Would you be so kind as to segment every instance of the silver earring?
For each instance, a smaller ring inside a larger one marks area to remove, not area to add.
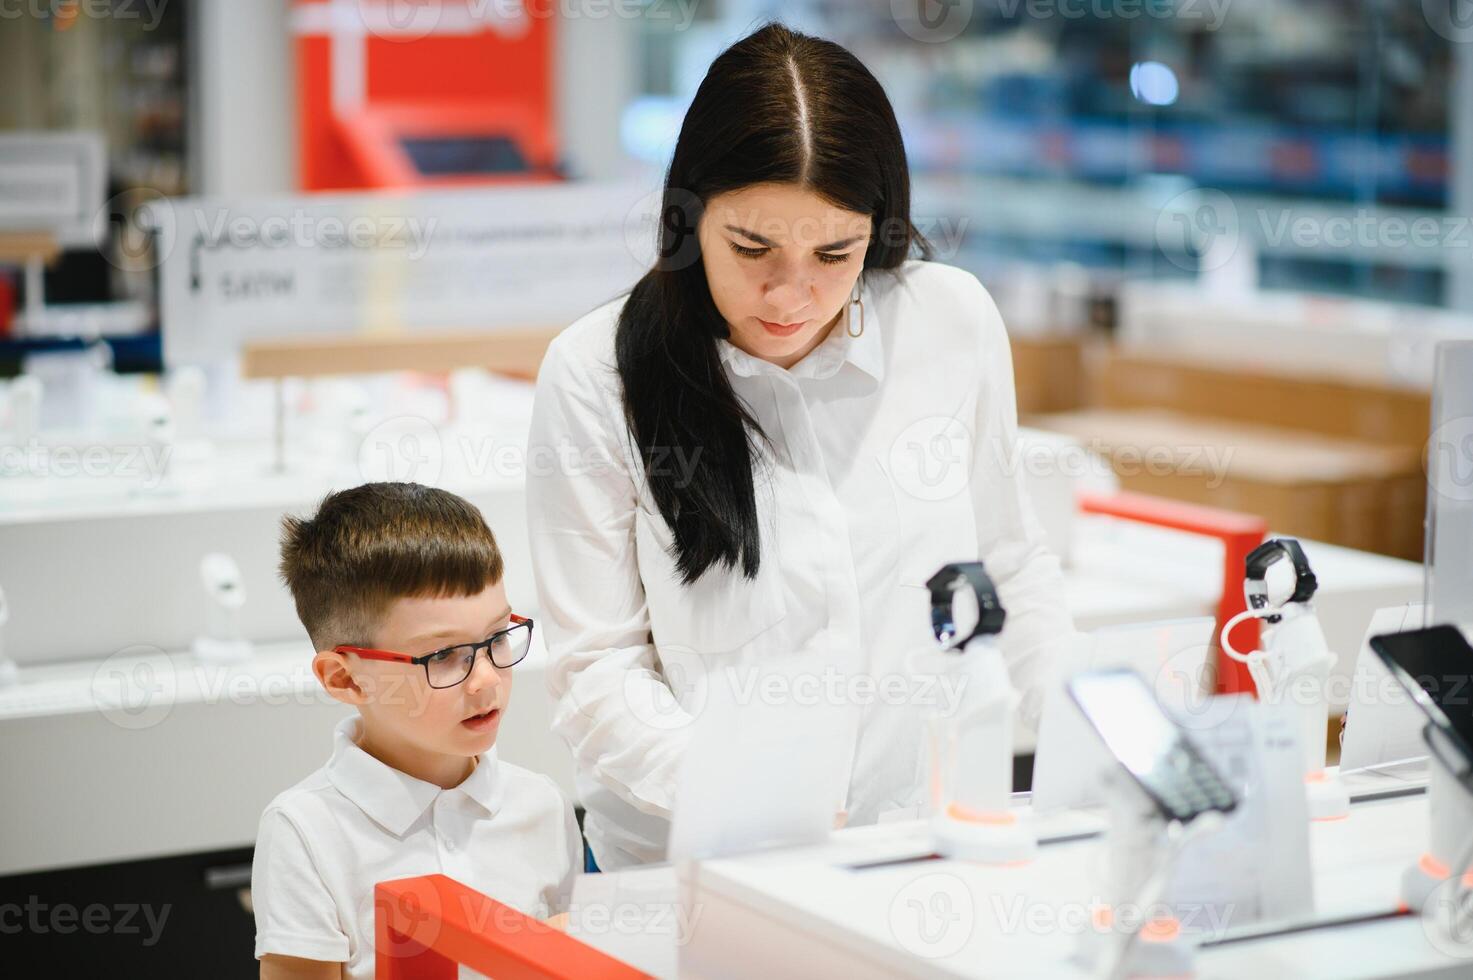
[[[856,284],[855,296],[851,301],[851,314],[849,323],[846,329],[850,338],[859,338],[864,332],[864,306],[859,294],[858,284]],[[858,321],[858,331],[854,329],[855,316],[853,307],[857,307]]]

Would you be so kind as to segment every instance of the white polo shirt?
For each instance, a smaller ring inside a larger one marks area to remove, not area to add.
[[[538,919],[566,910],[574,876],[582,867],[582,845],[572,808],[550,778],[498,760],[495,748],[479,757],[473,772],[458,786],[447,790],[389,767],[357,746],[361,719],[356,714],[336,726],[333,755],[325,766],[274,798],[260,820],[252,873],[252,894],[256,927],[255,957],[273,954],[344,963],[346,978],[372,978],[375,964],[373,888],[377,882],[439,872]]]

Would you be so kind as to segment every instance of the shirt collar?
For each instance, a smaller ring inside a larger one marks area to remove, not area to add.
[[[328,780],[346,797],[387,830],[401,837],[442,793],[463,793],[493,815],[500,809],[501,793],[498,759],[495,746],[480,756],[473,771],[460,785],[448,790],[406,774],[382,762],[359,747],[357,741],[362,731],[362,717],[354,715],[340,721],[334,732],[334,751],[327,767]]]
[[[872,291],[866,286],[861,286],[861,297],[864,306],[863,331],[858,338],[849,336],[849,319],[857,311],[852,303],[846,304],[843,316],[821,343],[802,360],[788,369],[791,375],[798,378],[821,380],[833,376],[843,364],[849,363],[878,382],[883,381],[885,373],[884,352]],[[749,377],[765,371],[782,370],[740,349],[725,338],[718,343],[722,363],[738,376]]]

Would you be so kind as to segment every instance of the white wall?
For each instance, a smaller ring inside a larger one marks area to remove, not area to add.
[[[277,194],[295,187],[294,60],[288,26],[288,0],[196,0],[190,32],[193,44],[190,149],[191,184],[195,193],[216,196]]]
[[[555,25],[557,74],[555,89],[555,104],[563,159],[574,178],[608,178],[628,175],[631,165],[619,143],[619,125],[623,109],[634,95],[638,78],[639,22],[617,17],[563,19]]]

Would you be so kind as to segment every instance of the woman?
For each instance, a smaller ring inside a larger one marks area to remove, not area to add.
[[[1074,631],[1062,601],[1061,575],[1024,497],[1015,455],[1016,411],[1007,336],[992,300],[971,274],[925,261],[930,249],[909,219],[909,179],[900,132],[882,87],[855,57],[835,44],[769,25],[734,45],[715,60],[688,110],[667,176],[657,265],[624,297],[582,318],[556,338],[540,371],[532,428],[531,457],[560,463],[529,468],[529,528],[557,699],[554,726],[574,753],[590,848],[604,869],[663,859],[679,764],[692,734],[688,722],[713,698],[798,697],[798,686],[754,692],[741,668],[812,664],[817,699],[844,712],[822,723],[846,745],[836,806],[859,824],[924,804],[922,710],[935,702],[905,681],[904,653],[928,642],[926,579],[947,561],[983,559],[1009,612],[1002,643],[1027,714]]]

